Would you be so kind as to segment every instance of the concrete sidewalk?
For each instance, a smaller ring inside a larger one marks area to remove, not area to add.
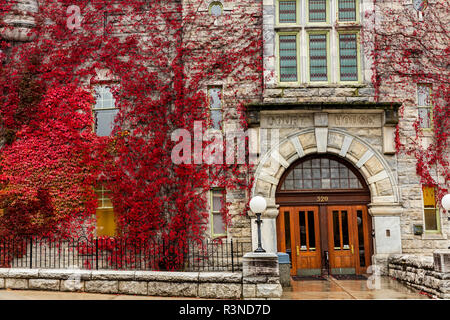
[[[420,293],[416,290],[410,288],[395,280],[388,277],[381,277],[380,285],[380,289],[369,289],[367,280],[337,280],[331,277],[327,280],[307,280],[295,281],[291,280],[292,287],[283,289],[283,294],[281,299],[286,300],[346,300],[350,299],[357,300],[364,300],[381,299],[385,300],[408,299],[429,299],[429,297]]]

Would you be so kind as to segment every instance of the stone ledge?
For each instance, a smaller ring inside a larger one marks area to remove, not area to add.
[[[199,275],[199,282],[226,283],[242,283],[243,276],[242,273],[218,272],[200,272]]]
[[[197,282],[199,279],[199,272],[177,272],[155,271],[136,271],[134,279],[137,280],[158,281],[179,282]]]

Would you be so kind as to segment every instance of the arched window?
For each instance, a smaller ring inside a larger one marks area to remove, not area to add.
[[[218,17],[222,15],[223,13],[223,6],[221,2],[219,1],[213,1],[209,6],[209,13],[215,17]]]
[[[334,159],[321,157],[306,160],[301,162],[296,165],[287,173],[286,177],[282,183],[280,191],[324,189],[365,189],[360,179],[350,168],[343,163]]]

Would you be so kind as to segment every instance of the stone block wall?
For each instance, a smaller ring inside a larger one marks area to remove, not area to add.
[[[239,272],[178,272],[144,271],[77,270],[57,269],[17,269],[1,268],[0,273],[0,289],[31,290],[96,293],[105,294],[119,294],[170,297],[193,297],[207,299],[247,299],[251,298],[264,299],[277,299],[281,297],[282,290],[276,275],[269,280],[263,276],[246,276]]]
[[[450,299],[450,272],[437,272],[434,264],[433,257],[429,256],[422,256],[399,254],[395,255],[391,255],[388,259],[388,275],[393,278],[411,287],[426,293],[434,298]]]

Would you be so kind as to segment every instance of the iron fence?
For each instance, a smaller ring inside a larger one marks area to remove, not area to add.
[[[144,270],[197,271],[242,271],[242,257],[244,253],[250,251],[250,243],[229,240],[225,241],[209,240],[182,242],[170,242],[162,239],[156,240],[151,239],[143,241],[117,238],[88,238],[84,237],[60,240],[32,237],[24,238],[0,238],[0,267],[15,268],[78,269],[101,270],[109,269],[114,270]]]

